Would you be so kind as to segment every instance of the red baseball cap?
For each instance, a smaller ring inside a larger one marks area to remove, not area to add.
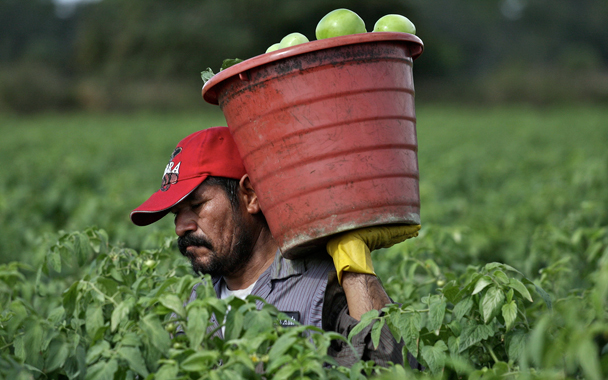
[[[180,141],[171,156],[170,161],[164,170],[161,188],[153,194],[141,205],[130,213],[130,217],[133,223],[139,226],[144,226],[156,222],[167,214],[171,208],[187,197],[194,190],[209,176],[223,177],[239,179],[246,173],[240,154],[232,137],[227,127],[213,127],[192,134]]]

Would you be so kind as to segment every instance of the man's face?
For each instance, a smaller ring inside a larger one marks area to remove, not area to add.
[[[175,226],[178,237],[178,245],[181,253],[190,259],[194,271],[198,274],[210,274],[214,276],[230,276],[236,274],[245,267],[251,258],[253,243],[253,234],[251,229],[245,221],[246,212],[241,204],[235,209],[231,204],[223,188],[217,185],[209,185],[206,180],[189,196],[170,211],[175,214]]]

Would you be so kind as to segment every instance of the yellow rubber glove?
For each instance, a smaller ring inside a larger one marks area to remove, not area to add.
[[[342,284],[342,273],[345,272],[363,273],[375,275],[371,258],[371,251],[381,248],[387,248],[395,244],[418,235],[421,225],[390,225],[386,226],[370,227],[346,232],[335,236],[327,243],[326,248],[329,254],[333,259],[336,270],[339,283]]]

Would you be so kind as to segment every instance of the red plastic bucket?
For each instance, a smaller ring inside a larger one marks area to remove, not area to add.
[[[417,36],[403,33],[374,32],[318,40],[254,57],[220,72],[204,85],[202,95],[207,102],[220,105],[241,154],[271,231],[286,258],[296,258],[325,245],[330,235],[362,227],[393,224],[420,224],[416,127],[412,68],[414,59],[422,53],[423,43]]]

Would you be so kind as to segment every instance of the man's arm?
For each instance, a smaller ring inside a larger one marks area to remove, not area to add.
[[[389,247],[408,238],[417,236],[420,225],[396,225],[365,228],[343,233],[332,238],[326,245],[326,250],[332,258],[336,269],[336,283],[329,281],[324,305],[324,325],[346,337],[360,320],[363,314],[373,310],[380,311],[383,307],[392,302],[375,274],[370,252],[376,249]],[[402,355],[403,340],[396,341],[386,323],[380,331],[377,348],[373,343],[371,337],[372,325],[369,325],[352,338],[353,351],[346,344],[332,344],[330,354],[343,364],[350,365],[359,360],[373,360],[379,365],[385,366],[390,362],[401,365],[404,359]],[[408,352],[408,362],[413,369],[420,366]],[[325,308],[327,305],[331,312]]]
[[[361,319],[361,315],[375,308],[380,309],[390,301],[380,282],[375,276],[350,273],[343,277],[343,287],[338,282],[336,274],[334,271],[330,276],[326,289],[323,310],[323,329],[337,332],[346,338]],[[372,325],[369,325],[352,338],[352,346],[342,340],[334,340],[328,350],[328,354],[336,359],[338,363],[344,366],[351,366],[360,360],[372,360],[378,365],[388,367],[388,363],[403,364],[402,350],[404,341],[397,342],[392,335],[387,325],[383,326],[379,339],[379,347],[374,347],[371,336]],[[351,305],[356,310],[350,310]],[[347,288],[349,293],[347,298]]]
[[[349,272],[343,272],[342,284],[346,297],[349,311],[349,315],[360,322],[362,315],[374,309],[379,310],[391,302],[391,301],[377,277],[373,275]]]

